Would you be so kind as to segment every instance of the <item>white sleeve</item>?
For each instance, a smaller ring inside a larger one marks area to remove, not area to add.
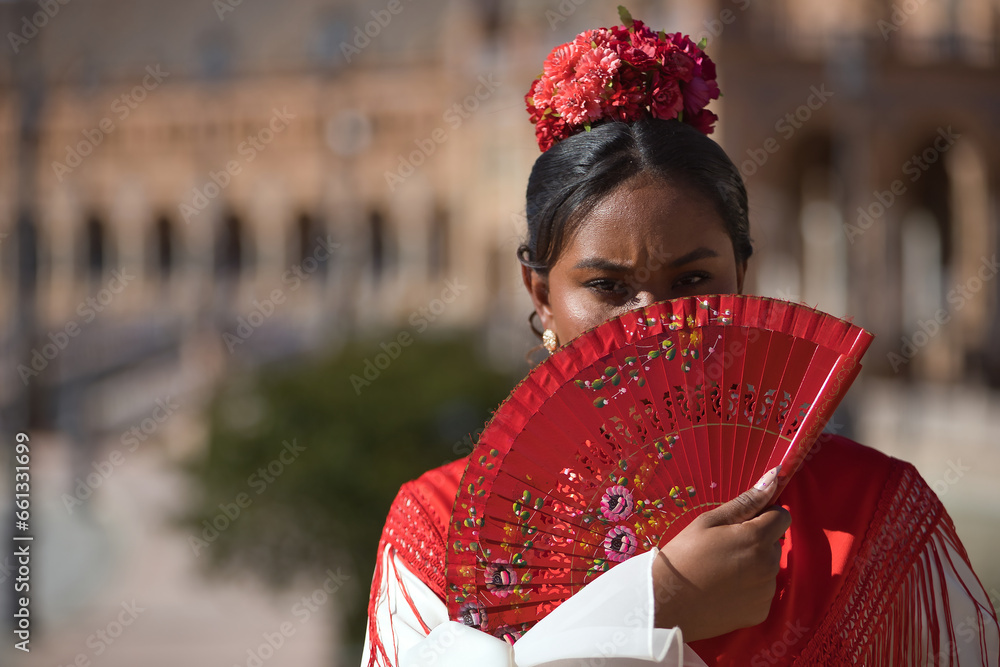
[[[601,658],[606,667],[637,667],[653,665],[667,665],[679,667],[705,667],[705,663],[690,649],[684,646],[680,629],[658,629],[653,626],[654,607],[652,569],[657,549],[633,558],[611,569],[566,601],[521,637],[512,647],[504,641],[448,619],[446,605],[387,548],[383,553],[383,574],[375,608],[375,627],[390,661],[385,667],[466,666],[474,655],[476,667],[571,667],[584,658]],[[381,663],[371,661],[372,637],[367,637],[362,666]]]

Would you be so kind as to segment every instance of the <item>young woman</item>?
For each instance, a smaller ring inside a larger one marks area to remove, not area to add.
[[[731,502],[703,514],[670,542],[615,567],[561,605],[521,637],[496,638],[448,618],[444,602],[444,558],[449,519],[465,460],[456,461],[403,486],[387,518],[372,589],[364,665],[757,665],[795,664],[830,665],[999,664],[1000,628],[991,602],[977,579],[945,509],[912,466],[841,437],[825,434],[780,496],[781,506],[770,506],[775,470]],[[700,294],[741,293],[751,249],[746,191],[738,169],[706,134],[716,118],[703,107],[718,94],[712,62],[685,37],[652,33],[637,20],[617,29],[590,31],[553,51],[526,99],[543,154],[536,161],[527,186],[527,239],[519,251],[524,281],[542,325],[544,344],[549,350],[612,317],[657,301]]]

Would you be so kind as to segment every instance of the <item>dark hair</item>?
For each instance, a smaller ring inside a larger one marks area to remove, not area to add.
[[[736,260],[740,262],[749,258],[753,251],[749,231],[747,194],[740,172],[719,145],[691,126],[677,121],[648,118],[630,123],[607,122],[558,142],[536,160],[528,181],[526,210],[527,238],[516,251],[522,264],[544,275],[552,267],[574,226],[619,185],[636,175],[645,173],[694,189],[714,204],[732,241]]]

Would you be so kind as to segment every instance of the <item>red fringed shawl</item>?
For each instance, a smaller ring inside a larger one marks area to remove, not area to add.
[[[973,592],[987,604],[968,620],[937,614],[934,598],[947,598],[942,577],[952,567],[946,549],[925,550],[930,539],[951,547],[971,570],[966,553],[942,504],[911,465],[839,436],[823,435],[778,500],[790,511],[794,522],[785,538],[776,594],[768,618],[760,625],[688,644],[709,665],[890,665],[949,664],[957,654],[958,641],[978,641],[985,657],[985,625],[997,626],[997,617],[980,584]],[[402,486],[390,510],[382,536],[369,609],[372,664],[391,664],[375,626],[375,606],[382,579],[382,554],[387,546],[443,600],[444,596],[444,564],[448,522],[466,460],[462,459],[434,470]]]

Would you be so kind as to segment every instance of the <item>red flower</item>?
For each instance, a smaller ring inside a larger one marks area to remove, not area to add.
[[[676,79],[656,71],[653,76],[653,81],[651,93],[651,112],[654,117],[662,119],[676,118],[685,105],[685,101],[682,96],[680,86]]]
[[[598,28],[581,33],[571,42],[555,47],[545,61],[542,75],[533,82],[525,100],[531,122],[536,124],[536,137],[543,152],[556,142],[581,131],[602,120],[633,121],[646,116],[664,119],[680,118],[707,134],[718,117],[704,109],[710,101],[719,97],[714,62],[685,35],[656,33],[635,19],[629,27]]]
[[[574,134],[563,119],[559,117],[554,117],[550,115],[537,123],[536,128],[536,138],[543,153],[547,151],[553,144]]]
[[[686,113],[690,114],[694,114],[705,107],[711,100],[719,97],[719,88],[715,81],[707,81],[700,76],[691,80],[688,84],[684,86],[684,108]]]
[[[697,113],[685,116],[685,122],[691,125],[706,135],[713,133],[714,129],[714,123],[718,120],[718,116],[705,108]]]

